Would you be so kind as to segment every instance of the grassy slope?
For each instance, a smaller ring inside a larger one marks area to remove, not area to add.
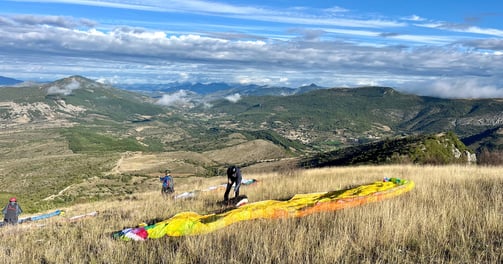
[[[361,88],[359,89],[331,89],[319,90],[300,95],[280,97],[276,96],[252,97],[247,97],[235,104],[229,103],[225,101],[217,102],[210,111],[225,112],[240,120],[259,124],[264,121],[272,125],[276,121],[282,121],[293,127],[306,126],[313,129],[322,130],[341,128],[346,128],[352,131],[362,132],[371,128],[371,124],[378,122],[387,123],[392,126],[397,125],[399,120],[391,120],[383,114],[397,111],[401,115],[404,109],[417,107],[420,99],[414,96],[401,95],[388,88]]]
[[[435,135],[420,135],[384,140],[352,147],[344,148],[331,152],[321,153],[308,157],[303,158],[299,164],[303,167],[347,166],[349,165],[378,164],[402,164],[406,163],[417,164],[436,164],[443,165],[457,163],[462,164],[466,164],[468,160],[466,153],[468,149],[458,138],[454,133],[449,132]],[[458,158],[453,151],[454,148],[460,151]]]
[[[133,263],[222,263],[226,262],[247,263],[497,263],[502,261],[503,251],[503,231],[502,206],[503,178],[501,168],[453,166],[392,166],[376,167],[362,166],[299,171],[287,174],[245,174],[245,178],[256,178],[261,181],[258,185],[243,187],[241,192],[249,196],[251,202],[260,200],[289,198],[292,194],[334,190],[379,180],[383,177],[399,177],[415,181],[416,188],[405,195],[381,202],[335,212],[317,214],[298,219],[260,220],[238,223],[213,233],[201,236],[171,238],[167,237],[142,243],[115,241],[109,237],[110,232],[153,219],[165,219],[181,211],[191,211],[206,213],[216,209],[215,202],[222,198],[222,192],[207,193],[192,200],[170,201],[162,200],[157,190],[150,192],[133,194],[126,199],[78,205],[67,209],[67,217],[97,210],[100,216],[73,224],[63,223],[61,217],[39,222],[47,225],[40,227],[33,225],[22,225],[0,229],[0,240],[0,258],[8,263],[121,263],[125,261]],[[177,192],[204,188],[225,182],[225,178],[188,178],[177,182]],[[58,226],[50,221],[60,221]]]
[[[290,155],[287,150],[268,141],[248,139],[243,135],[236,133],[222,138],[220,142],[215,141],[214,146],[216,150],[198,153],[189,151],[181,151],[159,152],[160,144],[140,145],[132,136],[122,137],[114,136],[120,132],[98,128],[75,127],[59,129],[42,129],[18,131],[7,130],[0,132],[0,143],[5,147],[0,149],[0,183],[3,187],[0,191],[0,200],[6,200],[11,196],[15,196],[24,201],[24,210],[29,213],[71,204],[114,197],[122,197],[131,193],[144,191],[157,183],[156,176],[166,168],[170,168],[176,176],[213,176],[222,172],[226,163],[251,164],[264,159],[279,159]],[[162,127],[157,126],[151,129],[145,128],[143,133],[153,133],[157,137],[170,136],[173,129],[166,129],[167,133],[163,133]],[[128,154],[139,151],[138,155]],[[123,156],[123,161],[117,166]]]

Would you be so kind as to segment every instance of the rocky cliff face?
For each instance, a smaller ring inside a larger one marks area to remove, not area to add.
[[[54,104],[51,105],[45,102],[24,103],[6,102],[0,102],[0,127],[14,127],[19,125],[34,124],[38,124],[44,127],[63,126],[71,123],[70,119],[86,113],[87,109],[83,107],[70,104],[68,104],[63,100],[53,100]]]

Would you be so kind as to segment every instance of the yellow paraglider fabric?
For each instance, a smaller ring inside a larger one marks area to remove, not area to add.
[[[319,212],[333,211],[345,208],[352,207],[371,202],[376,202],[399,195],[410,190],[414,187],[414,183],[410,181],[393,178],[389,179],[385,178],[385,180],[349,189],[327,192],[304,194],[298,194],[286,201],[270,200],[263,201],[247,204],[232,210],[223,213],[215,214],[201,215],[194,212],[182,212],[168,219],[149,226],[134,228],[130,228],[117,232],[113,237],[128,240],[143,240],[149,238],[159,238],[165,236],[175,236],[196,235],[205,234],[223,228],[236,222],[257,219],[273,219],[291,217],[301,217]]]

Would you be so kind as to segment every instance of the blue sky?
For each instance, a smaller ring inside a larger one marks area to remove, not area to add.
[[[15,0],[0,0],[0,75],[24,80],[49,81],[73,75],[81,75],[112,84],[124,83],[221,82],[296,87],[312,83],[327,87],[355,87],[365,85],[389,86],[403,92],[450,98],[472,98],[503,97],[503,1],[429,1],[350,0],[342,1],[313,0],[309,1],[284,0],[274,1],[137,0],[120,1],[116,0],[49,0],[45,1]]]

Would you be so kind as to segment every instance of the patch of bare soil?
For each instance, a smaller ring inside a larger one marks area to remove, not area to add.
[[[0,102],[0,109],[7,112],[9,118],[0,120],[0,125],[7,127],[27,126],[26,125],[35,127],[46,128],[66,126],[70,126],[73,124],[67,119],[86,111],[86,109],[79,106],[68,104],[63,100],[58,100],[56,103],[57,107],[52,107],[45,103],[40,102],[20,104],[10,101]]]
[[[243,171],[247,173],[251,173],[256,174],[264,173],[277,172],[281,174],[288,174],[294,171],[299,169],[297,165],[298,163],[298,158],[282,158],[284,159],[270,160],[265,160],[261,162],[246,167]]]
[[[255,162],[265,160],[274,159],[278,159],[282,158],[287,157],[286,151],[282,148],[268,141],[262,140],[257,140],[251,141],[237,145],[217,150],[209,151],[202,153],[209,158],[223,164],[237,164],[249,162]]]
[[[124,153],[115,166],[108,174],[134,173],[138,173],[150,175],[158,175],[167,169],[171,170],[172,174],[179,177],[182,176],[199,175],[205,172],[209,166],[232,164],[254,163],[258,162],[267,163],[288,157],[284,149],[268,141],[262,140],[254,140],[229,147],[217,150],[200,153],[192,152],[170,152],[158,153],[128,152]]]
[[[167,169],[171,170],[173,175],[180,176],[197,174],[205,170],[204,166],[210,166],[215,165],[214,161],[201,154],[193,152],[168,152],[152,154],[151,153],[135,152],[125,152],[117,162],[116,166],[108,174],[133,173],[139,173],[157,175]]]

